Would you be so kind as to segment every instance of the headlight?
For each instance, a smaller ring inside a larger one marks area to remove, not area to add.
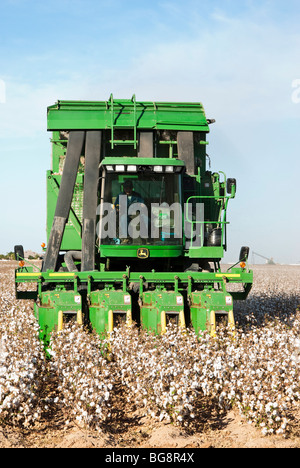
[[[125,166],[123,165],[116,165],[115,167],[115,171],[118,172],[125,172]]]
[[[128,165],[127,167],[127,171],[130,172],[137,172],[137,166],[135,165]]]

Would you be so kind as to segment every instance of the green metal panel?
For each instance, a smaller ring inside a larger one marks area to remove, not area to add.
[[[239,268],[234,268],[227,272],[197,272],[193,271],[183,272],[162,272],[154,270],[150,272],[130,272],[130,269],[123,271],[104,271],[82,272],[73,273],[69,272],[33,272],[33,267],[16,269],[15,278],[16,284],[27,283],[34,283],[38,282],[42,283],[65,284],[67,283],[72,284],[75,291],[78,281],[92,285],[95,283],[114,284],[115,282],[124,280],[128,282],[137,283],[142,279],[146,282],[157,284],[170,284],[174,285],[177,281],[185,287],[190,282],[195,285],[200,284],[211,284],[218,283],[222,285],[229,283],[239,283],[251,287],[253,280],[253,271]]]
[[[217,247],[210,247],[205,246],[201,247],[190,247],[188,251],[188,257],[191,258],[197,258],[216,259],[220,259],[222,258],[224,254],[224,250],[223,246]]]
[[[55,105],[48,107],[48,119],[47,117],[48,130],[97,129],[113,129],[114,127],[125,128],[162,129],[166,129],[209,132],[209,129],[202,104],[198,103],[139,102],[134,99],[130,100],[115,100],[111,97],[109,101],[92,102],[88,101],[58,101]]]
[[[209,325],[211,311],[213,311],[217,314],[221,312],[222,313],[228,313],[233,309],[232,297],[230,293],[223,291],[216,291],[212,289],[205,289],[200,292],[193,292],[190,296],[190,303],[191,301],[190,312],[192,325],[198,335],[200,330],[204,331],[210,328],[210,323]]]
[[[129,314],[131,317],[131,297],[128,292],[118,291],[111,289],[92,291],[89,297],[90,304],[89,311],[89,317],[92,328],[100,335],[109,332],[109,314],[111,314],[113,318],[112,326],[116,325],[117,320],[127,320]]]
[[[40,296],[40,304],[35,303],[34,308],[35,315],[39,323],[40,329],[40,339],[47,343],[50,341],[51,332],[57,328],[58,322],[58,313],[60,311],[71,316],[77,316],[78,311],[82,311],[82,300],[77,291],[69,291],[58,289],[57,290],[44,292]]]
[[[100,251],[101,257],[138,258],[138,251],[141,246],[139,245],[116,245],[100,245]],[[152,245],[146,245],[145,248],[147,248],[149,252],[149,258],[157,258],[178,257],[182,256],[183,252],[183,246],[177,245],[173,246],[167,245],[156,246]],[[142,263],[141,264],[141,268],[143,268]]]
[[[172,166],[180,168],[184,168],[185,166],[184,162],[180,160],[176,159],[166,158],[148,158],[128,157],[124,156],[122,157],[105,157],[102,162],[102,166],[109,165],[126,165],[131,164],[129,165],[154,166],[158,165],[167,166]]]
[[[37,320],[39,324],[40,329],[39,336],[41,340],[45,343],[49,343],[51,334],[51,332],[57,329],[58,321],[58,314],[54,308],[38,306],[36,302],[34,305],[34,313]]]
[[[171,318],[178,319],[180,312],[184,310],[184,300],[182,295],[179,292],[156,289],[155,291],[148,291],[142,294],[141,317],[141,323],[144,328],[159,334],[163,332],[162,315],[163,311],[169,319]]]

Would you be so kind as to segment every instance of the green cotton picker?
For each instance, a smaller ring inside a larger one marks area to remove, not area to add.
[[[52,169],[47,172],[47,244],[43,246],[45,252],[41,272],[24,261],[24,248],[20,245],[15,247],[15,256],[21,263],[15,274],[17,299],[34,299],[34,311],[40,326],[40,337],[45,343],[49,342],[51,331],[62,329],[66,321],[75,320],[104,336],[121,322],[134,323],[158,334],[164,333],[170,321],[182,327],[193,327],[198,334],[200,330],[208,330],[214,335],[220,321],[234,328],[233,301],[245,299],[252,287],[253,275],[247,264],[249,248],[243,247],[235,265],[222,272],[220,264],[226,249],[227,206],[236,193],[236,180],[228,177],[222,172],[211,172],[207,166],[207,135],[214,120],[207,119],[202,104],[177,102],[137,102],[134,95],[131,100],[117,100],[111,95],[108,101],[98,102],[74,101],[60,101],[48,108],[47,121],[48,130],[52,132]],[[34,290],[25,290],[21,283],[35,283]],[[239,288],[228,288],[232,283],[240,283]],[[239,292],[227,292],[234,289]]]

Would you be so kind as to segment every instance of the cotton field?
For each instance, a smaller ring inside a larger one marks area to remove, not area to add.
[[[293,424],[291,414],[299,408],[300,386],[300,267],[295,266],[254,266],[254,285],[248,300],[235,305],[236,329],[233,334],[231,330],[220,329],[215,339],[205,332],[198,339],[192,330],[181,330],[171,325],[163,336],[155,336],[132,327],[116,328],[105,341],[76,325],[70,325],[60,332],[52,335],[51,360],[47,360],[37,337],[38,328],[32,313],[31,303],[16,301],[14,297],[13,264],[0,262],[0,425],[9,424],[27,426],[33,425],[51,412],[59,411],[63,416],[65,425],[73,423],[96,430],[103,429],[112,417],[117,393],[121,389],[123,396],[144,414],[156,421],[175,424],[187,429],[197,430],[199,420],[203,419],[209,409],[221,413],[236,409],[247,421],[261,430],[264,435],[281,434],[288,436]]]

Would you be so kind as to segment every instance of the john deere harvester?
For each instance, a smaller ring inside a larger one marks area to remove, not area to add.
[[[193,327],[197,331],[208,329],[213,335],[220,320],[234,327],[233,301],[246,298],[252,286],[252,274],[247,265],[249,249],[242,246],[240,257],[234,266],[222,272],[220,262],[226,249],[227,205],[236,195],[236,181],[220,173],[208,171],[207,136],[212,120],[207,120],[201,103],[153,102],[137,102],[134,95],[131,100],[115,100],[112,95],[105,102],[59,101],[48,109],[48,130],[52,132],[52,168],[47,173],[47,242],[41,272],[24,262],[24,250],[20,245],[15,248],[16,257],[21,261],[15,275],[17,299],[35,299],[35,313],[40,325],[40,338],[48,343],[52,331],[63,327],[66,321],[75,320],[104,335],[123,321],[137,324],[156,333],[163,333],[168,323],[172,321],[183,327]],[[34,289],[22,288],[21,283],[35,283]],[[230,288],[231,283],[240,283],[238,288]]]

